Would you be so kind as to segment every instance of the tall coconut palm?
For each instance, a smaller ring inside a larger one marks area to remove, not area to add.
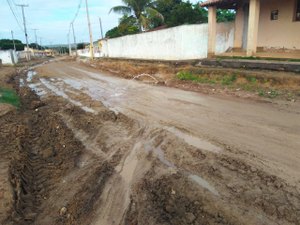
[[[125,15],[132,15],[137,19],[139,26],[140,31],[149,29],[150,21],[151,23],[151,18],[157,17],[163,20],[163,17],[154,7],[155,2],[151,0],[123,0],[121,1],[125,4],[124,5],[116,6],[112,8],[111,8],[110,12],[113,11],[113,12]]]

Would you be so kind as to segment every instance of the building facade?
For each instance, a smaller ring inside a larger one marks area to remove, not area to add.
[[[300,0],[220,0],[209,0],[201,4],[202,7],[208,7],[209,15],[209,36],[208,51],[210,56],[215,55],[216,18],[216,12],[218,8],[225,9],[232,9],[236,10],[234,45],[234,50],[242,52],[244,51],[247,56],[254,56],[263,51],[271,53],[289,53],[294,54],[296,58],[300,57]]]

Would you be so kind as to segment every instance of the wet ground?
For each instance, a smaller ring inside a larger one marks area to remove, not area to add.
[[[6,127],[0,133],[2,150],[1,155],[11,159],[2,160],[1,168],[10,174],[1,187],[5,202],[0,219],[3,224],[175,224],[299,224],[300,212],[300,108],[298,103],[276,104],[269,104],[233,98],[218,98],[187,91],[143,83],[135,80],[127,80],[109,75],[73,62],[52,62],[32,69],[16,80],[17,89],[22,98],[22,106],[20,111],[0,117],[1,127]]]

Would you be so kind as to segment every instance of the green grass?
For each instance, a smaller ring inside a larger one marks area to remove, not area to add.
[[[20,100],[18,96],[15,91],[11,89],[3,88],[0,87],[0,103],[5,103],[10,104],[16,107],[19,107],[20,105]]]
[[[257,80],[256,78],[251,76],[248,76],[246,77],[247,81],[248,81],[253,84],[254,84],[258,81]]]
[[[234,74],[232,75],[226,75],[222,78],[221,83],[223,85],[231,85],[237,80],[237,76]]]
[[[202,71],[181,71],[176,74],[177,79],[187,81],[192,81],[190,82],[218,85],[227,86],[225,87],[234,89],[238,88],[244,90],[244,91],[255,92],[260,96],[272,99],[281,96],[285,96],[288,101],[294,99],[297,94],[287,93],[289,92],[283,92],[275,89],[271,89],[261,85],[268,83],[269,81],[267,78],[263,79],[259,79],[254,76],[245,76],[246,82],[240,82],[239,78],[239,74],[233,73],[225,73],[222,75],[216,75],[206,74]],[[299,94],[300,97],[300,91]]]
[[[276,90],[265,90],[261,89],[259,90],[258,91],[258,95],[262,97],[267,97],[272,99],[278,97],[276,96],[281,95],[279,94],[281,93]]]
[[[189,72],[182,71],[177,73],[177,78],[181,80],[185,80],[201,83],[215,83],[215,81],[214,80],[210,80],[210,79],[206,77],[202,77],[198,75],[193,74],[190,72]]]
[[[177,78],[181,80],[191,81],[201,83],[215,84],[219,83],[223,85],[232,85],[237,79],[237,75],[234,74],[230,75],[226,75],[221,78],[222,79],[217,79],[203,76],[194,74],[188,71],[182,71],[177,73]]]

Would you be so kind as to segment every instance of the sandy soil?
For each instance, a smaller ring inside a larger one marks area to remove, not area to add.
[[[16,88],[22,100],[21,110],[0,116],[0,169],[1,189],[0,224],[146,224],[291,224],[299,224],[300,212],[300,152],[299,127],[300,107],[298,103],[270,104],[253,101],[247,101],[231,97],[221,98],[114,77],[72,62],[51,62],[22,75],[15,80]]]
[[[85,59],[80,59],[77,61],[84,65],[98,69],[107,73],[128,79],[133,79],[151,82],[156,81],[161,85],[165,86],[178,88],[184,90],[193,91],[216,96],[232,96],[245,99],[260,100],[260,101],[271,102],[273,97],[268,96],[267,92],[276,91],[276,100],[280,99],[289,101],[293,101],[299,99],[300,93],[300,78],[299,73],[290,73],[277,71],[259,70],[232,69],[228,68],[210,67],[201,66],[198,61],[175,62],[142,60],[110,59],[100,59],[92,61]],[[207,82],[194,82],[190,80],[178,80],[176,73],[187,72],[196,75]],[[231,76],[236,75],[236,79],[232,85],[224,85],[215,82],[222,79],[227,76]],[[264,98],[260,97],[262,91],[265,92]],[[155,81],[150,77],[155,78]]]

